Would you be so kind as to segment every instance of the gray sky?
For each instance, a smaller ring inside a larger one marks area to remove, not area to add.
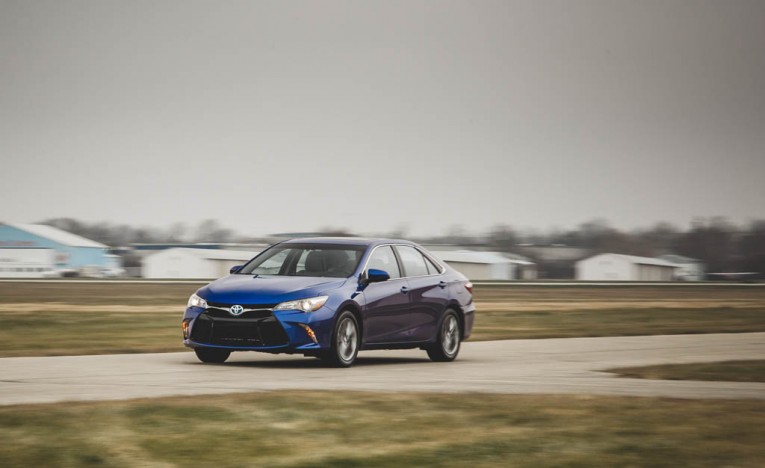
[[[175,1],[0,1],[0,221],[30,222],[57,216],[156,225],[213,218],[241,233],[258,234],[333,226],[369,233],[406,226],[411,234],[436,234],[456,223],[476,232],[498,223],[537,228],[568,227],[598,216],[626,229],[665,220],[684,226],[694,216],[724,215],[737,222],[765,216],[765,1],[584,1],[347,2]]]

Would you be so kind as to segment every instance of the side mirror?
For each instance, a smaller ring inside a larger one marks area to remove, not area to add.
[[[386,271],[378,269],[369,269],[366,275],[366,279],[367,283],[383,282],[389,280],[390,278],[389,274]]]
[[[229,271],[230,274],[234,274],[238,272],[243,266],[244,265],[235,265],[237,266],[232,266]]]

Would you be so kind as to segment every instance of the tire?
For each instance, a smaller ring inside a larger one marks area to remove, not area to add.
[[[336,322],[333,332],[331,346],[330,350],[321,356],[323,360],[335,367],[350,367],[355,361],[358,353],[360,342],[360,335],[358,322],[354,314],[349,311],[344,311],[339,316]]]
[[[435,343],[426,349],[428,355],[431,360],[435,362],[446,362],[453,361],[458,355],[460,348],[461,334],[459,318],[454,310],[448,310],[444,316],[438,330]]]
[[[201,362],[208,363],[222,363],[226,361],[230,355],[231,351],[225,349],[213,348],[194,348],[197,357]]]

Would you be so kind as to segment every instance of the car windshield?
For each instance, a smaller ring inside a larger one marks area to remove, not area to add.
[[[243,266],[236,274],[291,276],[332,277],[349,277],[355,270],[365,250],[365,246],[314,244],[285,244],[272,247]]]

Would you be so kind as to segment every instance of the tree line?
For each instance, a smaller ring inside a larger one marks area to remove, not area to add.
[[[711,273],[748,272],[758,273],[761,277],[765,277],[765,220],[755,220],[742,225],[736,225],[721,217],[694,219],[687,228],[683,229],[666,222],[657,223],[650,227],[628,231],[618,229],[601,220],[588,221],[572,229],[545,232],[531,231],[518,231],[507,225],[497,225],[483,236],[448,235],[429,239],[430,242],[485,246],[493,250],[518,253],[523,251],[523,246],[559,246],[576,247],[586,250],[588,255],[608,252],[649,257],[656,257],[666,254],[676,254],[700,260],[706,265],[706,271]]]
[[[671,253],[698,259],[705,263],[707,272],[755,272],[765,276],[765,220],[755,220],[745,224],[734,224],[722,217],[696,218],[686,229],[664,222],[642,229],[620,230],[601,220],[588,221],[572,229],[556,229],[545,231],[521,230],[505,224],[496,225],[485,233],[476,235],[468,234],[458,226],[449,229],[443,235],[412,239],[424,243],[452,244],[513,253],[522,252],[524,246],[564,246],[581,248],[592,254],[607,252],[653,257]],[[153,227],[141,227],[103,222],[86,222],[70,218],[45,219],[42,224],[50,225],[114,247],[145,243],[238,243],[255,242],[261,239],[241,235],[211,219],[204,220],[197,224],[174,223],[165,228]],[[333,229],[323,234],[340,235],[353,235],[344,229]],[[405,230],[399,229],[391,236],[407,238]]]

